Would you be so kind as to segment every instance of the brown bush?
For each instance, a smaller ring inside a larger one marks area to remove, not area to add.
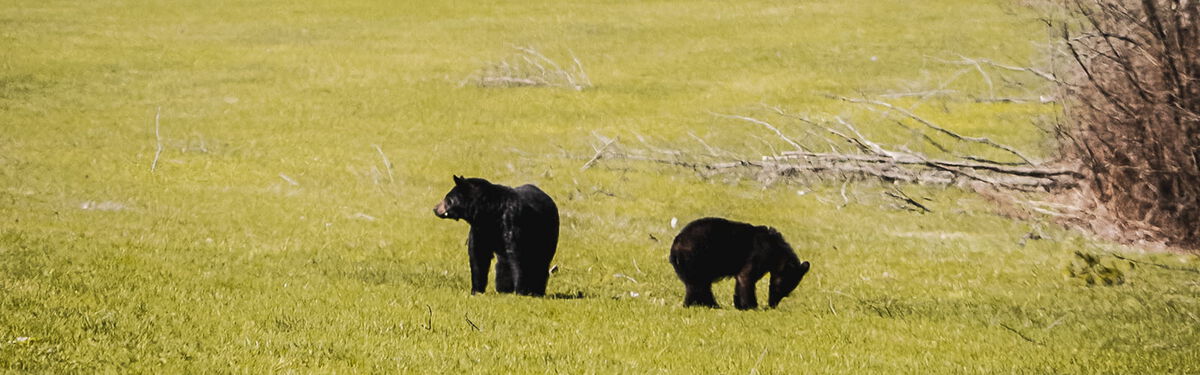
[[[1073,75],[1062,84],[1069,98],[1065,107],[1072,124],[1062,134],[1068,155],[1080,163],[1085,171],[1084,196],[1094,204],[1096,219],[1116,226],[1122,240],[1151,241],[1192,248],[1200,246],[1200,29],[1200,3],[1194,0],[1075,0],[1066,4],[1074,15],[1060,25]]]

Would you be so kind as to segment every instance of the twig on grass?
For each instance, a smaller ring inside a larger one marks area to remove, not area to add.
[[[845,180],[842,185],[840,190],[840,194],[843,200],[842,204],[838,206],[838,210],[848,205],[849,203],[848,196],[847,198],[846,192],[846,188],[850,181],[850,179],[845,179]]]
[[[702,145],[708,152],[710,156],[714,157],[718,157],[718,149],[710,145],[705,141],[691,132],[688,132],[688,135],[694,139]]]
[[[430,305],[426,305],[428,312],[427,318],[427,322],[425,328],[430,331],[434,330],[433,329],[432,320],[432,316],[433,314],[432,309]]]
[[[577,74],[584,84],[583,88],[584,87],[591,87],[592,83],[583,66],[579,59],[575,55],[572,50],[568,50],[568,52],[571,56],[577,70]],[[577,85],[577,91],[579,88]]]
[[[161,140],[160,131],[160,124],[161,106],[159,106],[156,111],[155,120],[155,129],[156,147],[156,151],[152,163],[151,168],[151,172],[154,173],[161,154],[164,148]]]
[[[769,348],[765,347],[764,348],[757,360],[755,364],[752,368],[749,373],[752,374],[758,374],[758,367],[761,363],[763,360],[768,349]]]
[[[602,157],[606,150],[616,142],[617,142],[618,138],[613,138],[608,141],[601,147],[596,151],[595,155],[582,166],[580,170],[582,171],[588,169],[594,163]]]
[[[283,173],[279,173],[279,177],[280,177],[288,183],[293,186],[299,186],[299,184],[297,181]]]
[[[1115,253],[1110,253],[1113,257],[1130,262],[1137,264],[1153,266],[1158,268],[1170,270],[1187,272],[1196,273],[1200,274],[1200,270],[1197,270],[1188,268],[1178,267],[1162,264],[1142,261],[1126,257]]]
[[[975,68],[980,74],[986,84],[987,84],[989,93],[988,92],[989,98],[995,98],[994,86],[989,74],[986,72],[978,61],[967,59],[964,57],[963,59],[975,67]]]
[[[464,312],[464,318],[467,323],[475,330],[478,331],[482,331],[480,327],[470,320],[468,314]]]
[[[932,212],[930,209],[915,200],[898,188],[895,188],[894,191],[885,192],[885,195],[902,201],[921,210],[921,212],[926,213]]]
[[[1044,330],[1048,331],[1052,329],[1063,322],[1067,315],[1065,314],[1052,322],[1043,329]]]
[[[392,164],[382,149],[380,145],[372,145],[377,150],[381,157],[384,165],[386,168],[389,178],[389,182],[394,183],[394,177],[392,168]]]
[[[1033,339],[1021,332],[1003,323],[999,323],[999,326],[1017,335],[1024,340],[1033,344],[1041,346],[1043,345],[1042,343]]]

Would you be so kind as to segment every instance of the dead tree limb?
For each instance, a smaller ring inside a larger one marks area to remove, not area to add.
[[[950,64],[973,65],[977,67],[981,65],[986,65],[1001,69],[1012,71],[1029,73],[1034,75],[1047,81],[1056,83],[1061,82],[1054,74],[1042,71],[1038,69],[1030,67],[1022,67],[1003,64],[984,58],[971,58],[959,55],[960,61],[942,61]]]
[[[769,123],[768,122],[753,118],[744,116],[719,114],[717,113],[711,113],[714,115],[720,117],[742,120],[760,125],[772,131],[780,138],[798,150],[804,150],[804,147],[794,141],[785,135],[777,128]]]
[[[782,155],[765,157],[778,160],[789,159],[822,159],[829,162],[852,161],[874,163],[919,164],[956,168],[964,168],[984,170],[1005,174],[1022,176],[1047,178],[1059,176],[1066,176],[1080,179],[1082,175],[1078,172],[1068,168],[1047,168],[1006,166],[984,163],[954,161],[931,159],[918,157],[914,154],[894,153],[890,156],[851,154],[821,153],[790,151],[784,151]]]
[[[598,160],[602,157],[607,149],[611,146],[619,139],[613,138],[605,143],[605,144],[596,151],[595,155],[582,166],[580,170],[585,170],[589,168]]]
[[[909,111],[885,102],[875,100],[838,97],[841,100],[852,103],[861,104],[867,104],[882,107],[905,116],[922,124],[929,128],[959,140],[983,144],[995,148],[1005,151],[1016,156],[1029,165],[1037,165],[1030,159],[1020,152],[1011,147],[997,143],[985,137],[975,137],[965,136],[944,128],[924,119]]]
[[[920,209],[922,213],[928,213],[933,211],[909,196],[900,189],[897,188],[892,191],[884,192],[885,195],[902,201],[907,204]]]
[[[780,177],[805,175],[824,176],[839,179],[856,176],[918,184],[943,185],[966,183],[976,183],[1000,189],[1023,191],[1050,190],[1075,186],[1082,175],[1077,171],[1068,168],[999,163],[968,155],[961,160],[948,160],[930,157],[903,147],[896,148],[871,140],[846,119],[835,117],[833,122],[846,130],[839,130],[808,119],[802,119],[805,123],[822,129],[856,147],[858,152],[813,152],[801,147],[761,157],[757,160],[741,159],[705,162],[679,150],[668,151],[646,144],[654,153],[668,157],[640,154],[628,154],[611,151],[615,140],[597,135],[605,143],[584,166],[592,166],[602,158],[619,158],[652,162],[689,168],[707,175],[748,170],[758,174],[760,181],[773,181]],[[750,122],[762,125],[771,123],[748,116],[721,115],[722,117]],[[777,127],[763,125],[781,139],[791,140]],[[715,156],[710,148],[709,156]]]

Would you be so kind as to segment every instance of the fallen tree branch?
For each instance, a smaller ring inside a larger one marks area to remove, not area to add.
[[[803,147],[783,134],[780,130],[769,123],[768,122],[753,118],[744,116],[719,114],[717,113],[712,113],[713,115],[726,118],[737,119],[757,124],[762,126],[772,131],[780,138],[798,150],[804,150],[804,147]]]
[[[859,104],[867,104],[882,107],[905,116],[922,124],[929,128],[959,140],[983,144],[995,148],[1005,151],[1016,156],[1029,165],[1037,165],[1030,158],[1011,147],[997,143],[985,137],[975,137],[965,136],[952,131],[926,120],[907,110],[895,106],[889,103],[875,100],[850,98],[844,97],[836,97],[839,99],[847,102]]]
[[[584,165],[583,170],[593,166],[601,159],[619,158],[652,162],[689,168],[707,176],[723,173],[753,172],[761,183],[769,184],[781,178],[795,178],[806,175],[843,180],[859,177],[876,178],[884,181],[934,185],[965,185],[977,190],[986,187],[1013,191],[1048,191],[1075,187],[1084,176],[1079,170],[1061,166],[1037,164],[1015,148],[980,137],[964,136],[926,120],[907,110],[876,100],[835,97],[844,101],[883,108],[882,112],[898,113],[925,126],[910,127],[900,120],[888,120],[908,132],[916,132],[940,152],[936,158],[902,146],[894,146],[872,140],[850,120],[837,116],[818,121],[789,113],[778,107],[762,104],[766,108],[784,118],[797,120],[810,135],[802,140],[812,143],[829,142],[830,152],[815,152],[811,145],[803,144],[792,138],[780,127],[763,118],[709,112],[714,116],[752,123],[759,126],[790,145],[794,149],[775,152],[755,158],[742,157],[730,152],[720,152],[695,134],[688,134],[708,150],[707,155],[702,151],[694,155],[675,149],[665,149],[651,145],[642,136],[636,136],[648,151],[627,150],[615,151],[615,140],[595,134],[604,143]],[[945,145],[929,137],[926,128],[949,136],[958,142],[983,144],[1016,156],[1022,161],[996,161],[977,155],[966,155],[953,151],[956,147]],[[841,150],[833,143],[840,139],[853,147]],[[910,198],[892,192],[891,197],[903,200]],[[848,202],[843,186],[843,203]],[[919,206],[922,212],[930,211],[928,207]]]
[[[1082,175],[1077,171],[1067,168],[998,163],[974,156],[963,156],[963,160],[946,160],[934,158],[906,149],[897,150],[869,139],[850,122],[841,118],[835,118],[836,123],[845,128],[846,132],[823,126],[812,120],[802,119],[805,123],[816,126],[856,146],[860,152],[854,153],[805,151],[803,147],[761,157],[757,160],[741,159],[705,162],[687,158],[687,154],[678,150],[665,150],[646,144],[653,151],[670,157],[613,152],[614,139],[597,136],[606,143],[583,165],[590,167],[603,158],[619,158],[652,162],[689,168],[706,175],[735,172],[739,170],[752,170],[759,175],[760,182],[768,183],[782,177],[810,175],[847,179],[850,175],[916,184],[945,185],[973,182],[1001,189],[1024,191],[1042,190],[1047,191],[1075,186]],[[770,125],[764,121],[745,116],[721,115],[723,117]],[[776,126],[763,126],[779,136],[790,140]]]
[[[967,65],[974,65],[978,67],[980,65],[987,65],[998,68],[1013,71],[1030,73],[1045,80],[1056,83],[1060,82],[1058,78],[1053,74],[1029,67],[1021,67],[1001,64],[988,59],[980,58],[970,58],[960,55],[961,61],[945,61],[945,63]]]
[[[591,167],[591,165],[601,158],[607,149],[611,146],[619,139],[613,138],[607,142],[601,147],[597,151],[594,156],[583,165],[580,170],[582,171],[587,169]]]
[[[729,172],[741,169],[750,169],[777,176],[791,176],[805,174],[820,175],[841,178],[850,175],[878,178],[887,181],[898,181],[908,183],[934,185],[949,185],[964,180],[975,180],[995,187],[1022,191],[1037,190],[1052,190],[1076,185],[1074,177],[1052,178],[996,174],[986,177],[948,167],[942,168],[907,168],[900,164],[874,162],[859,163],[852,157],[834,158],[828,163],[817,160],[787,160],[776,162],[771,161],[772,156],[764,157],[765,161],[740,160],[710,163],[663,159],[636,155],[609,153],[606,158],[644,161],[683,167],[700,172],[713,173]]]
[[[928,213],[933,211],[909,196],[897,187],[894,191],[890,191],[883,193],[887,196],[903,201],[903,202],[920,209],[922,213]]]
[[[872,163],[919,164],[944,167],[976,169],[1021,176],[1038,177],[1069,176],[1080,179],[1083,175],[1073,169],[1005,166],[987,163],[968,162],[931,159],[919,157],[914,154],[898,153],[894,152],[888,156],[864,155],[858,154],[818,153],[809,152],[785,151],[782,155],[764,157],[777,160],[800,159],[821,159],[828,162],[849,161]]]

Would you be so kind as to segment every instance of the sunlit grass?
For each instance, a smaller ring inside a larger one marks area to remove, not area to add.
[[[761,114],[765,103],[801,113],[854,117],[865,132],[899,144],[911,141],[876,114],[829,98],[937,87],[964,68],[935,61],[973,55],[1019,64],[1033,60],[1044,31],[1028,9],[999,2],[739,2],[669,1],[622,4],[583,2],[283,2],[17,1],[0,9],[0,282],[0,368],[16,372],[176,372],[649,373],[1004,373],[1194,373],[1200,288],[1193,272],[1138,264],[1117,287],[1088,286],[1063,276],[1076,250],[1096,254],[1129,250],[1093,241],[1043,221],[1019,222],[996,215],[983,200],[952,188],[904,188],[934,210],[925,215],[894,208],[875,182],[849,185],[814,183],[762,185],[670,167],[607,158],[582,171],[599,134],[639,148],[639,134],[652,146],[700,150],[688,133],[750,158],[783,146],[761,129],[711,113]],[[539,299],[497,295],[469,296],[465,224],[435,219],[430,209],[451,186],[451,174],[482,176],[502,184],[536,183],[555,198],[563,215],[562,239],[548,293],[577,298]],[[683,309],[682,288],[666,261],[674,217],[681,223],[707,215],[777,226],[814,270],[777,311],[732,311],[732,283],[717,286],[721,310]],[[944,126],[1019,146],[1040,157],[1050,157],[1034,119],[1054,113],[1048,104],[975,104],[966,94],[987,88],[978,78],[959,78],[951,95],[902,103]],[[579,91],[551,87],[483,88],[460,84],[471,74],[511,55],[513,45],[532,46],[554,59],[578,56],[595,86]],[[1192,256],[1122,253],[1131,259],[1185,269],[1200,269]],[[160,106],[163,153],[154,173],[154,113]]]

